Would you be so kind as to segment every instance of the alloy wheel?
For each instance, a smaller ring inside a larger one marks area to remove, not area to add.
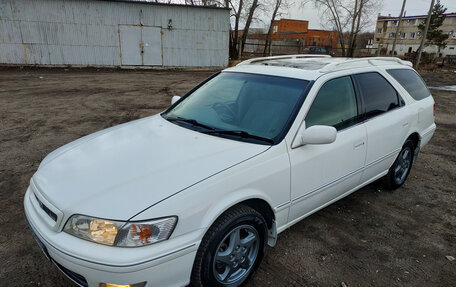
[[[412,153],[411,148],[407,147],[403,149],[399,155],[394,172],[394,179],[397,184],[401,184],[405,179],[408,173],[411,166],[412,158]]]
[[[260,238],[257,231],[253,226],[247,225],[241,225],[230,231],[222,240],[218,245],[213,264],[213,274],[217,281],[223,284],[232,284],[243,280],[249,273],[254,264],[259,252],[260,242]]]

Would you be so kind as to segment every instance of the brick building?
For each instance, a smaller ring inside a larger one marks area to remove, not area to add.
[[[271,34],[271,40],[276,41],[287,41],[294,40],[299,42],[303,46],[320,46],[328,48],[330,50],[336,49],[337,45],[338,36],[337,32],[333,31],[320,30],[316,29],[308,29],[309,22],[305,20],[284,19],[280,19],[273,22]]]

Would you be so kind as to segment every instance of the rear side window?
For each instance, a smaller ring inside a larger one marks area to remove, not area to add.
[[[386,112],[396,108],[400,106],[399,98],[396,90],[392,87],[390,83],[378,73],[374,72],[358,74],[355,77],[359,86],[363,99],[365,110],[366,117],[370,118]]]
[[[351,79],[349,76],[330,80],[321,87],[312,104],[307,114],[305,121],[307,127],[315,125],[326,125],[335,127],[338,130],[345,128],[357,122],[357,106],[355,94]]]
[[[421,78],[414,70],[406,69],[391,69],[386,71],[405,88],[404,89],[416,100],[421,100],[431,95],[425,84]]]

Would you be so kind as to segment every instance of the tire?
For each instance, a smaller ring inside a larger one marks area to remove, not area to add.
[[[210,287],[214,286],[221,287],[233,287],[240,286],[248,280],[257,268],[263,259],[266,247],[267,231],[268,233],[266,222],[262,215],[255,210],[247,206],[241,205],[232,208],[221,215],[210,228],[204,236],[197,253],[192,271],[191,280],[191,286],[198,287]]]
[[[414,155],[415,145],[412,140],[408,139],[404,144],[398,156],[393,164],[390,168],[385,178],[386,180],[386,184],[388,189],[393,190],[398,188],[403,185],[407,178],[410,172],[413,163],[413,159]]]

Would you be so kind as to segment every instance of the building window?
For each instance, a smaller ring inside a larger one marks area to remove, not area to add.
[[[387,26],[391,26],[392,21],[391,23],[391,21],[387,21]]]
[[[415,35],[416,37],[415,33],[416,34],[415,32],[411,32],[410,35],[410,39],[415,39]]]
[[[389,34],[389,38],[394,38],[395,37],[395,33],[394,32],[390,32]]]
[[[422,35],[421,34],[421,31],[417,31],[416,34],[418,36]]]
[[[273,32],[274,34],[278,32],[278,27],[279,26],[275,25],[273,27]]]
[[[380,42],[380,38],[376,38],[376,42]]]
[[[456,32],[453,32],[452,35],[452,39],[456,39]]]
[[[393,21],[394,26],[397,26],[398,25],[398,21]]]
[[[400,36],[400,38],[403,39],[407,38],[406,37],[406,33],[402,33],[401,31]]]
[[[382,28],[378,28],[377,31],[378,34],[381,34],[382,32]]]
[[[416,25],[414,26],[418,25],[418,19],[414,19],[414,21],[413,25]]]

